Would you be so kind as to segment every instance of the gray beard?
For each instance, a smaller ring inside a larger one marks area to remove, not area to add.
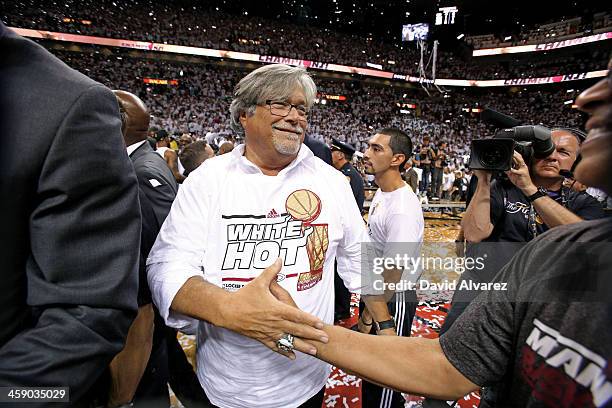
[[[280,143],[274,142],[274,146],[278,153],[285,155],[294,155],[298,153],[300,148],[300,143],[297,142],[293,143]]]
[[[273,136],[272,141],[273,144],[278,153],[285,155],[294,155],[298,153],[301,145],[299,138],[295,141],[291,140],[287,140],[281,137]]]

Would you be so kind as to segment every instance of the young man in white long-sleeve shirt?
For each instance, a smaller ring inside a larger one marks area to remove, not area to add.
[[[416,259],[419,255],[424,232],[424,220],[419,199],[409,185],[403,180],[401,173],[412,152],[412,141],[406,133],[396,128],[385,128],[376,133],[368,142],[368,147],[364,155],[364,163],[366,173],[375,175],[376,183],[379,187],[374,196],[369,210],[368,231],[374,252],[379,259],[389,260],[406,257]],[[359,327],[362,332],[370,332],[373,327],[378,335],[389,335],[410,336],[411,324],[415,314],[417,305],[416,290],[408,287],[409,282],[415,283],[421,271],[416,265],[402,265],[394,264],[393,268],[388,269],[383,272],[384,281],[391,290],[387,290],[388,295],[379,301],[388,311],[387,319],[375,322],[366,307],[361,315]],[[405,401],[402,394],[364,381],[363,394],[364,406],[386,408],[404,406]],[[395,290],[387,284],[398,283]]]

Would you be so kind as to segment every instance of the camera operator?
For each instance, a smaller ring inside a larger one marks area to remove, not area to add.
[[[530,241],[547,230],[560,225],[571,224],[590,219],[602,218],[604,214],[602,207],[596,200],[585,192],[578,192],[563,186],[564,177],[560,175],[560,171],[565,170],[570,171],[575,164],[581,141],[581,132],[571,129],[552,129],[551,137],[555,148],[549,156],[541,159],[532,159],[530,167],[526,163],[520,153],[514,152],[512,168],[506,172],[508,180],[492,179],[490,171],[474,170],[474,175],[478,178],[473,196],[468,198],[468,205],[461,224],[465,239],[468,242],[466,256],[473,258],[484,256],[487,260],[484,268],[479,270],[471,269],[462,274],[461,280],[470,280],[476,282],[490,282],[496,274],[512,257],[524,242]],[[441,335],[448,331],[479,291],[454,291],[451,309],[440,332]]]
[[[491,180],[491,172],[478,170],[474,172],[478,179],[476,190],[463,218],[462,224],[467,242],[502,242],[506,241],[517,242],[527,242],[549,229],[560,225],[576,223],[585,219],[593,219],[603,217],[603,211],[600,205],[586,193],[573,191],[562,186],[564,178],[560,174],[561,170],[570,170],[576,160],[580,142],[579,134],[569,129],[552,129],[552,140],[556,148],[548,157],[541,159],[534,159],[531,166],[527,165],[520,153],[514,152],[513,166],[506,174],[510,182]]]

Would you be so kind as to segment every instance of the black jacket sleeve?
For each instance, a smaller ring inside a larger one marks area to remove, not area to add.
[[[155,214],[157,224],[161,227],[171,208],[173,202],[176,196],[176,192],[170,184],[159,174],[155,168],[143,166],[136,170],[139,183],[141,189],[148,199],[151,206]]]
[[[40,171],[29,220],[30,250],[24,276],[27,281],[27,305],[31,310],[31,321],[19,332],[0,347],[0,386],[68,386],[71,402],[79,400],[122,348],[129,327],[137,311],[137,287],[141,221],[136,177],[122,141],[117,103],[111,91],[99,85],[94,85],[83,91],[66,113],[48,149]]]

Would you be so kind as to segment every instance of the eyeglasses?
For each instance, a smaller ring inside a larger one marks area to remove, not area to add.
[[[269,106],[270,112],[273,115],[277,116],[284,117],[288,116],[292,108],[295,108],[298,115],[302,118],[306,118],[309,112],[309,110],[306,106],[302,105],[296,105],[285,102],[279,101],[270,100],[266,100],[265,104]]]

